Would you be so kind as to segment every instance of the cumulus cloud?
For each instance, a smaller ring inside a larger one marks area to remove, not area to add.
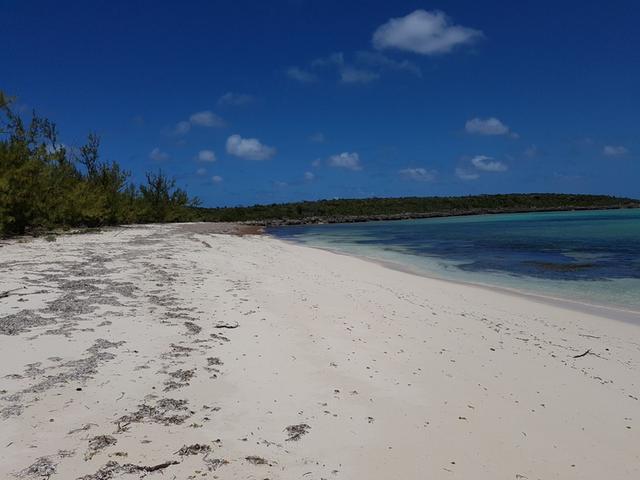
[[[320,167],[322,163],[322,159],[318,158],[311,162],[312,167],[316,168]]]
[[[421,181],[434,181],[436,174],[436,170],[428,170],[424,168],[407,168],[399,170],[400,175],[404,177],[412,180]]]
[[[380,78],[380,75],[374,72],[366,70],[360,69],[355,68],[350,66],[344,66],[340,71],[340,82],[347,84],[362,84],[369,83]]]
[[[196,174],[199,176],[203,176],[206,175],[207,171],[206,168],[199,168],[196,170]]]
[[[191,115],[189,119],[190,123],[195,126],[210,127],[221,127],[225,126],[225,122],[218,115],[208,110],[204,110],[206,111],[197,112]]]
[[[188,121],[181,121],[176,124],[176,125],[173,131],[173,133],[177,135],[181,135],[185,134],[189,132],[191,128],[191,123]]]
[[[490,157],[482,155],[478,155],[471,159],[471,164],[477,169],[482,171],[491,172],[502,172],[508,169],[507,165],[499,161],[495,160]]]
[[[275,148],[262,144],[257,138],[244,138],[237,134],[233,134],[227,139],[226,146],[226,151],[230,154],[244,159],[253,160],[265,160],[271,158],[276,152]]]
[[[356,171],[363,170],[360,161],[359,154],[355,152],[350,153],[348,152],[344,152],[342,153],[330,156],[328,160],[328,164],[333,167],[344,168]]]
[[[494,117],[484,119],[476,117],[467,121],[465,125],[465,129],[469,134],[490,135],[505,135],[510,134],[513,136],[517,136],[517,134],[513,134],[508,126],[498,119]]]
[[[374,32],[372,40],[373,46],[377,49],[394,49],[405,50],[420,54],[431,55],[449,53],[456,47],[471,44],[483,37],[483,32],[474,29],[452,24],[450,18],[444,13],[440,11],[427,11],[419,9],[403,17],[391,19],[381,26]]]
[[[169,154],[161,150],[157,147],[156,146],[149,154],[149,158],[154,161],[160,162],[164,161],[169,160],[170,156]]]
[[[319,67],[342,66],[345,64],[344,55],[342,52],[336,52],[331,54],[327,57],[317,58],[311,62],[311,66],[315,68]]]
[[[605,145],[602,152],[605,156],[613,157],[616,156],[622,156],[627,154],[629,150],[625,147],[623,146]]]
[[[223,177],[217,175],[213,175],[211,179],[214,184],[218,184],[223,182]]]
[[[455,169],[455,173],[457,177],[463,180],[475,180],[479,178],[479,174],[473,171],[459,167]]]
[[[216,157],[214,151],[205,149],[198,152],[197,159],[202,162],[214,162],[216,161]]]
[[[422,77],[422,73],[419,67],[407,60],[398,61],[388,57],[380,52],[358,51],[355,56],[356,60],[358,63],[372,67],[377,67],[383,69],[403,71],[409,72],[419,77]]]
[[[314,179],[315,178],[315,174],[312,172],[308,171],[304,173],[304,176],[305,180],[310,181]]]
[[[252,95],[229,92],[227,92],[218,99],[218,104],[220,105],[239,106],[243,106],[253,102],[254,98]]]
[[[174,135],[185,135],[191,130],[193,126],[204,127],[223,127],[226,125],[223,119],[214,113],[206,109],[205,111],[197,112],[190,115],[189,119],[178,122],[170,133]]]
[[[302,69],[298,67],[292,66],[287,69],[286,73],[288,77],[301,83],[310,83],[314,82],[318,80],[317,76],[313,73]]]

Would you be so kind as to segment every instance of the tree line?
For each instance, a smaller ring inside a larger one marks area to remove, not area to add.
[[[198,208],[199,218],[208,221],[249,222],[271,225],[326,222],[330,223],[414,218],[492,213],[621,208],[640,208],[640,200],[603,195],[537,193],[529,194],[504,194],[446,197],[419,197],[342,199],[311,201],[243,207],[207,208]]]
[[[146,182],[139,186],[130,182],[130,173],[116,163],[100,160],[98,135],[89,134],[86,143],[77,149],[69,149],[60,142],[56,124],[35,114],[27,123],[12,109],[10,99],[0,91],[0,236],[4,236],[43,232],[55,228],[78,227],[92,227],[121,224],[184,221],[196,219],[198,199],[189,197],[185,191],[176,187],[175,180],[160,171],[146,173]]]
[[[423,197],[340,199],[236,207],[202,208],[197,198],[192,198],[162,171],[146,172],[146,181],[139,185],[130,182],[130,174],[117,163],[101,160],[99,152],[100,141],[97,135],[89,133],[86,143],[78,148],[68,148],[59,141],[57,127],[53,122],[34,114],[27,124],[12,108],[10,100],[0,90],[0,237],[27,233],[36,234],[58,228],[89,227],[124,224],[196,221],[229,222],[246,222],[270,225],[305,223],[377,220],[488,213],[581,209],[640,207],[639,200],[601,195],[542,194],[511,194],[452,197]]]

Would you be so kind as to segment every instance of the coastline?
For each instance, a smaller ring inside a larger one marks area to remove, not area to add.
[[[451,279],[432,274],[422,269],[414,269],[401,263],[343,251],[326,247],[308,245],[288,239],[282,239],[265,232],[275,239],[293,244],[321,250],[336,254],[357,258],[383,266],[390,269],[421,277],[452,284],[453,286],[460,285],[493,291],[528,299],[532,301],[567,309],[582,313],[592,314],[598,316],[603,316],[610,319],[640,325],[640,311],[632,310],[618,305],[590,303],[584,301],[563,297],[556,297],[535,292],[491,284]]]
[[[0,299],[0,451],[0,477],[33,479],[190,478],[422,479],[426,477],[459,479],[532,478],[576,479],[633,478],[640,474],[640,384],[640,328],[636,325],[504,292],[411,274],[367,260],[258,235],[224,235],[206,223],[126,227],[97,233],[59,237],[57,241],[7,242],[0,250],[0,292],[10,292]]]
[[[315,217],[308,217],[297,219],[291,218],[264,220],[249,220],[241,223],[249,225],[258,225],[267,228],[277,228],[281,227],[330,224],[335,225],[357,223],[413,220],[437,218],[462,217],[470,217],[486,215],[539,213],[556,213],[580,211],[586,212],[620,210],[640,209],[640,205],[632,205],[598,206],[575,206],[540,208],[501,208],[491,209],[485,208],[466,210],[435,211],[420,213],[413,213],[409,212],[393,214],[359,215],[319,216]]]

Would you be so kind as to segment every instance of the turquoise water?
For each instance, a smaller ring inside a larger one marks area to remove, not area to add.
[[[314,246],[395,263],[414,272],[447,279],[496,286],[599,305],[613,306],[640,312],[640,209],[625,210],[508,214],[349,224],[294,226],[269,229],[272,235]]]

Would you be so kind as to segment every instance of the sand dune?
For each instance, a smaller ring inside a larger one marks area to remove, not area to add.
[[[495,291],[419,277],[358,259],[286,243],[264,236],[219,235],[209,228],[180,225],[116,229],[97,234],[61,236],[55,241],[6,242],[0,249],[0,306],[0,478],[67,479],[151,478],[344,479],[621,479],[640,478],[640,326]]]

